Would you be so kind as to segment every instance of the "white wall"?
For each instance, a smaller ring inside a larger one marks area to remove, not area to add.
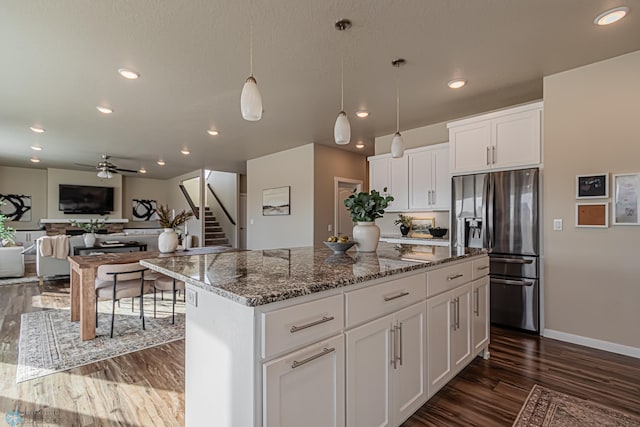
[[[129,219],[130,222],[124,227],[129,228],[155,228],[159,227],[158,221],[133,221],[132,208],[132,199],[155,200],[158,205],[168,203],[168,184],[167,180],[163,180],[146,178],[127,176],[123,176],[123,198],[122,202],[123,208],[123,218]]]
[[[263,249],[306,246],[313,245],[314,209],[314,144],[308,144],[303,146],[247,161],[247,245],[249,249]],[[262,216],[262,190],[279,187],[290,186],[290,215],[278,216]]]
[[[21,168],[0,166],[0,194],[7,194],[30,195],[32,199],[31,216],[31,222],[8,221],[7,225],[20,230],[31,230],[39,228],[39,220],[46,217],[47,213],[47,171],[43,169]]]
[[[205,195],[206,203],[210,208],[226,235],[232,247],[238,247],[238,225],[239,217],[238,213],[239,179],[239,175],[235,173],[212,171],[205,171],[205,176],[207,175],[206,182],[211,185],[227,211],[236,224],[231,223],[215,198],[207,188],[205,188]]]

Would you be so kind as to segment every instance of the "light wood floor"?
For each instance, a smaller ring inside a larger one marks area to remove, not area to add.
[[[125,426],[184,426],[184,340],[122,356],[16,385],[15,376],[21,313],[69,306],[68,282],[45,282],[43,293],[36,284],[0,286],[0,426],[7,411],[16,410],[26,414],[24,425],[53,426]],[[536,383],[566,393],[640,415],[640,360],[621,356],[503,329],[492,328],[491,360],[485,361],[478,358],[406,422],[403,427],[444,426],[511,426],[532,386]],[[214,413],[211,426],[216,426]]]

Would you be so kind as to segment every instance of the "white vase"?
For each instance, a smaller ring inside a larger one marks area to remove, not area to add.
[[[353,238],[356,243],[357,252],[375,252],[378,245],[380,234],[380,228],[373,222],[357,222],[357,225],[353,229]]]
[[[158,248],[161,253],[167,253],[174,252],[178,245],[178,237],[174,229],[170,228],[164,228],[164,230],[158,237]]]
[[[96,237],[94,233],[85,233],[83,237],[85,247],[94,247],[96,242]]]

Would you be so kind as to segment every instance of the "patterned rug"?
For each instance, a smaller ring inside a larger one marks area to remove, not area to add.
[[[640,417],[625,413],[600,405],[548,389],[535,384],[512,427],[602,427],[606,426],[627,427],[640,427]]]
[[[0,286],[5,285],[11,285],[25,283],[38,282],[38,277],[34,275],[35,276],[28,276],[17,278],[8,278],[0,279]]]
[[[171,325],[171,304],[168,300],[162,301],[158,298],[158,317],[153,319],[152,297],[145,297],[145,322],[146,330],[142,331],[137,304],[135,313],[131,312],[131,300],[123,301],[121,307],[116,310],[114,337],[109,339],[111,312],[111,301],[100,302],[97,335],[97,339],[81,342],[79,334],[79,322],[71,322],[69,309],[54,309],[22,314],[19,344],[18,365],[16,375],[16,384],[25,381],[88,364],[167,343],[184,338],[184,304],[180,300],[176,305],[176,318],[175,325]]]

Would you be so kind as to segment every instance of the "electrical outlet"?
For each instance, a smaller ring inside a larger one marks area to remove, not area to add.
[[[553,230],[556,231],[562,231],[563,227],[563,220],[561,219],[554,219],[553,222]]]
[[[186,303],[194,307],[197,307],[197,291],[187,288],[185,291]]]
[[[332,230],[332,225],[330,224],[328,224],[327,229],[328,232],[331,232]]]

